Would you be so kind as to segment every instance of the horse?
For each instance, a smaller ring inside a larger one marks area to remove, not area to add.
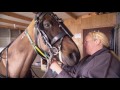
[[[73,35],[72,34],[69,30],[64,24],[61,18],[58,18],[57,15],[52,12],[33,12],[35,13],[35,17],[23,33],[18,36],[15,41],[14,41],[3,50],[0,54],[0,75],[8,78],[23,78],[27,77],[27,76],[30,71],[31,66],[33,62],[37,55],[38,54],[43,58],[49,62],[51,61],[52,57],[54,57],[59,58],[60,62],[61,60],[63,64],[67,65],[72,66],[78,63],[80,58],[80,53],[78,48],[72,38]]]

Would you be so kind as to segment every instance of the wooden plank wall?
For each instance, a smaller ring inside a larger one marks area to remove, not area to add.
[[[91,15],[85,16],[79,17],[79,18],[75,20],[76,19],[66,19],[64,22],[64,24],[69,28],[67,29],[71,29],[70,30],[74,35],[80,33],[81,34],[81,38],[74,38],[73,36],[73,39],[77,45],[80,51],[82,57],[83,59],[83,29],[87,29],[94,28],[104,27],[115,26],[116,22],[116,13],[111,13],[109,14],[97,15],[93,15],[89,16]]]

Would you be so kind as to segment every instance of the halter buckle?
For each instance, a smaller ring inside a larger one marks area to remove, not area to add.
[[[60,52],[59,51],[56,47],[53,47],[50,49],[52,54],[55,55],[56,55]]]

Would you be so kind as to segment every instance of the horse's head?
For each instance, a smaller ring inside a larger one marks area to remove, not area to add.
[[[59,57],[60,61],[62,61],[63,64],[71,66],[75,65],[79,61],[80,57],[80,53],[78,48],[72,39],[72,35],[73,36],[71,33],[63,23],[61,19],[60,19],[54,14],[50,12],[44,12],[40,13],[36,13],[36,27],[43,37],[44,42],[45,42],[50,49],[52,53],[58,57]]]

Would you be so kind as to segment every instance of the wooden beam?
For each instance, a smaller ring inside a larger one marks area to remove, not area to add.
[[[0,12],[0,14],[2,14],[16,18],[23,19],[23,20],[32,21],[32,18],[31,18],[21,15],[11,12]]]
[[[66,13],[70,16],[75,19],[77,19],[77,16],[71,12],[64,12]]]
[[[24,26],[28,27],[27,26],[30,24],[27,24],[15,21],[5,19],[1,18],[0,17],[0,22],[8,23],[13,24]]]
[[[26,28],[17,27],[15,28],[11,26],[4,25],[0,25],[0,28],[10,29],[17,30],[25,30]]]
[[[84,15],[82,15],[81,18],[86,18],[91,17],[96,15],[98,15],[94,12]]]

